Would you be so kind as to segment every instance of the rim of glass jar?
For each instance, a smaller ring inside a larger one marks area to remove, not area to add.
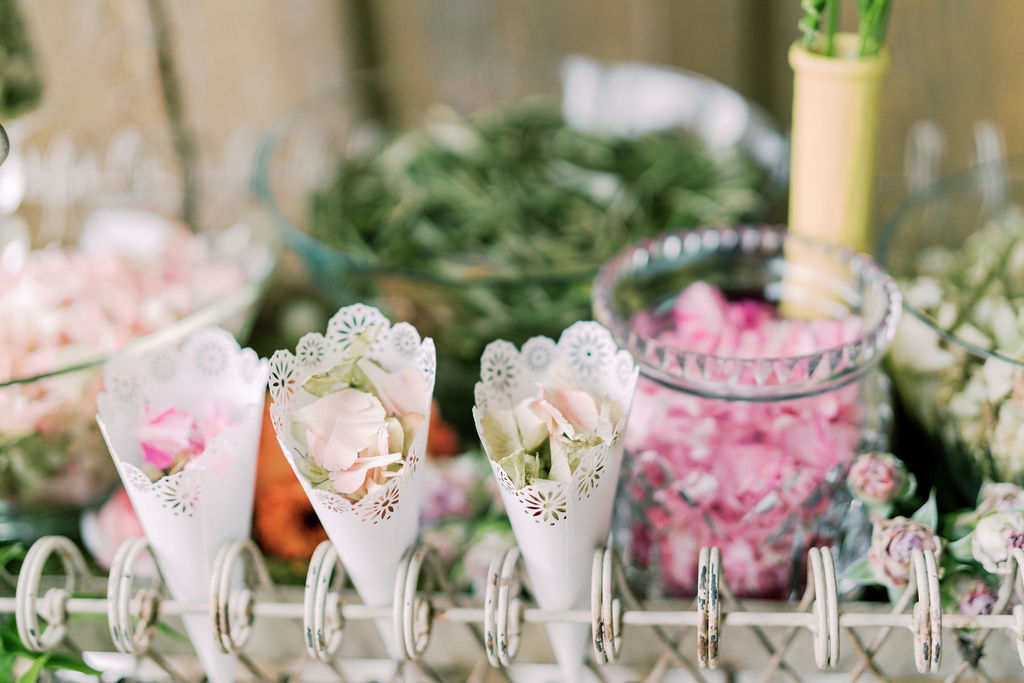
[[[902,296],[894,279],[869,257],[843,247],[788,232],[784,226],[719,226],[681,230],[632,244],[621,251],[603,266],[594,280],[592,299],[595,318],[611,330],[618,344],[634,356],[644,377],[670,388],[683,390],[707,398],[756,402],[798,399],[833,391],[861,378],[878,364],[893,340],[902,310]],[[640,334],[614,310],[613,299],[616,288],[623,279],[643,269],[654,259],[676,259],[697,254],[733,251],[749,253],[781,254],[787,243],[794,243],[837,259],[848,266],[862,281],[877,287],[885,302],[885,311],[879,320],[849,343],[818,349],[813,353],[790,356],[762,357],[721,356],[697,352],[661,342],[649,335]],[[795,369],[805,368],[804,380],[791,382]],[[741,384],[737,380],[746,372],[752,373],[755,382]],[[726,379],[709,378],[717,369]],[[778,383],[765,383],[773,375]],[[676,370],[670,371],[664,367],[668,362]]]
[[[883,225],[877,238],[876,249],[879,263],[887,266],[892,252],[892,243],[908,215],[916,208],[941,198],[948,199],[956,193],[984,182],[980,176],[994,171],[1003,173],[1009,184],[1020,183],[1024,168],[1024,154],[973,165],[967,169],[941,179],[914,192],[900,204],[892,215]],[[1024,360],[1017,360],[999,352],[982,348],[941,328],[933,318],[912,305],[904,304],[904,310],[922,322],[939,337],[982,359],[994,359],[1024,369]]]

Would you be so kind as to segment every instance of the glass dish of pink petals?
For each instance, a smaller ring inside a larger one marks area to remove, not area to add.
[[[785,598],[797,589],[806,547],[839,542],[844,532],[840,497],[846,470],[857,452],[886,445],[890,410],[887,386],[877,364],[891,342],[901,309],[900,295],[892,279],[868,258],[766,227],[684,231],[631,247],[605,265],[594,285],[595,314],[640,363],[640,379],[625,442],[627,454],[617,516],[618,538],[626,542],[631,563],[651,595],[690,596],[695,592],[700,548],[718,545],[729,585],[740,597]]]
[[[106,208],[88,215],[78,246],[31,248],[25,232],[10,233],[0,226],[0,388],[0,540],[31,539],[47,533],[75,533],[78,510],[101,502],[117,478],[95,423],[96,397],[101,387],[100,367],[111,354],[129,347],[139,350],[179,341],[191,332],[209,325],[221,325],[236,333],[245,333],[273,267],[273,253],[243,224],[218,232],[193,234],[180,224],[139,209]]]

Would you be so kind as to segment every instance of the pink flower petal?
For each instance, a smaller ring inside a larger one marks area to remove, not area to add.
[[[369,359],[363,358],[358,362],[358,366],[366,375],[373,384],[375,392],[389,414],[399,417],[412,412],[425,414],[428,407],[425,403],[426,395],[426,384],[421,374],[413,367],[407,366],[396,372],[388,372]]]
[[[155,409],[145,405],[140,412],[139,423],[136,428],[135,435],[141,446],[145,460],[160,469],[166,469],[177,455],[183,452],[193,453],[191,446],[190,435],[193,425],[191,417],[186,413],[175,408]]]

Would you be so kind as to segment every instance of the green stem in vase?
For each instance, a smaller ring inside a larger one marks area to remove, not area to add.
[[[858,0],[857,5],[859,24],[860,48],[859,53],[860,57],[867,57],[874,56],[881,48],[887,28],[891,5],[891,0]]]
[[[802,43],[805,49],[813,51],[817,48],[826,57],[836,57],[835,47],[839,21],[839,0],[801,0],[801,7],[804,13],[797,24],[802,34]],[[891,7],[891,0],[856,0],[856,5],[859,24],[859,58],[875,56],[883,45]],[[816,42],[820,34],[822,43]]]
[[[801,31],[803,35],[803,46],[808,50],[813,49],[816,36],[821,24],[821,19],[827,0],[802,0],[800,4],[805,13],[798,22],[798,27]]]
[[[831,57],[835,57],[835,36],[838,29],[838,21],[839,15],[838,0],[827,0],[828,10],[828,26],[826,32],[826,56]]]

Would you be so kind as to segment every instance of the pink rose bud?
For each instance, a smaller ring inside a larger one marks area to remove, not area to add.
[[[987,482],[981,487],[977,509],[978,515],[984,515],[991,511],[1008,512],[1015,510],[1024,510],[1024,489],[1014,483],[1007,483]]]
[[[911,567],[913,550],[932,550],[938,559],[942,550],[942,541],[930,527],[914,520],[903,517],[897,517],[891,520],[879,519],[874,520],[871,543],[868,553],[868,561],[878,583],[891,587],[903,586],[907,584]]]
[[[972,616],[991,614],[998,598],[996,591],[984,581],[977,578],[964,576],[954,583],[953,590],[958,612],[963,615]]]
[[[981,518],[973,534],[971,546],[973,556],[990,574],[1007,574],[1013,571],[1012,550],[1024,548],[1024,513],[1017,511],[1009,512],[992,512]]]
[[[879,506],[891,503],[898,499],[907,487],[908,481],[908,474],[902,462],[890,453],[878,451],[859,454],[854,460],[849,470],[848,485],[854,495],[868,505]]]

